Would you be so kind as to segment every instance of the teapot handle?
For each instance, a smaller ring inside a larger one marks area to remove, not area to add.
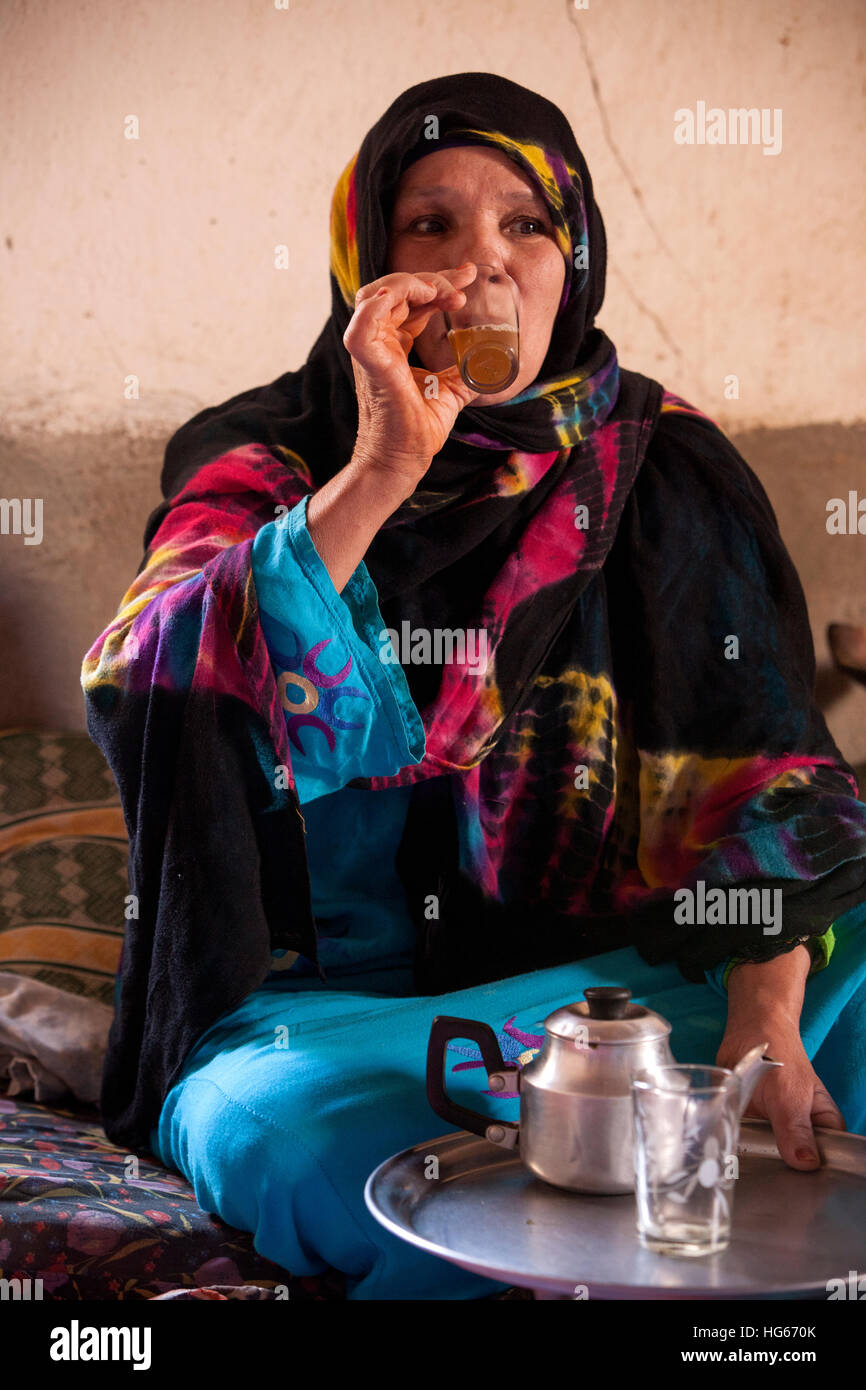
[[[483,1063],[488,1074],[507,1070],[496,1036],[491,1027],[484,1022],[451,1016],[436,1016],[432,1023],[427,1054],[426,1085],[428,1101],[435,1113],[448,1122],[507,1147],[512,1147],[518,1142],[519,1122],[497,1120],[452,1101],[447,1094],[445,1083],[446,1050],[448,1042],[454,1038],[464,1038],[475,1042],[481,1050]],[[488,1129],[493,1129],[494,1135],[488,1135]]]

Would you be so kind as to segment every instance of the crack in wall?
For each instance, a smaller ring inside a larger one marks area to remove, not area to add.
[[[640,188],[613,136],[602,95],[602,86],[598,78],[587,41],[574,11],[573,0],[566,0],[566,9],[577,33],[595,101],[602,124],[602,131],[613,155],[618,164],[646,223],[665,254],[677,265],[677,270],[697,289],[698,284],[667,244],[652,218]]]
[[[683,351],[670,335],[659,316],[642,301],[624,274],[615,267],[609,266],[611,274],[619,278],[623,284],[630,298],[640,312],[644,314],[654,325],[659,335],[672,351],[682,364],[685,360],[685,355]]]
[[[599,113],[605,138],[614,157],[621,170],[647,224],[650,228],[660,247],[669,258],[676,263],[677,259],[650,214],[642,192],[614,138],[601,91],[601,87],[584,32],[579,23],[571,0],[566,0],[566,6],[569,19],[576,29],[591,87]]]
[[[677,260],[651,216],[640,188],[614,138],[602,94],[600,82],[591,56],[586,38],[571,0],[566,0],[566,7],[569,20],[576,30],[589,80],[600,118],[605,139],[621,171],[646,223],[651,230],[663,252],[678,265],[678,269],[694,287],[694,279]],[[681,363],[685,360],[683,351],[671,336],[661,319],[639,296],[627,278],[621,271],[610,265],[611,272],[619,276],[630,298],[639,311],[653,323],[659,335]]]

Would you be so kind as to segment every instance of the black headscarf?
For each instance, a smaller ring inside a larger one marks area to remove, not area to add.
[[[539,602],[526,630],[518,624],[499,656],[498,678],[504,713],[512,709],[590,574],[606,554],[659,407],[661,388],[638,374],[619,370],[614,345],[594,321],[605,293],[606,239],[589,172],[566,117],[552,102],[508,79],[486,72],[468,72],[423,82],[402,93],[373,126],[336,184],[331,211],[331,313],[304,366],[197,415],[174,434],[167,449],[161,484],[166,498],[174,497],[204,463],[251,439],[304,461],[317,488],[349,462],[357,435],[358,413],[351,357],[342,340],[354,311],[356,289],[386,274],[391,212],[402,172],[423,156],[453,145],[481,145],[503,152],[533,181],[546,201],[565,268],[562,293],[547,352],[536,381],[512,400],[490,406],[474,402],[460,412],[450,436],[411,498],[377,532],[365,557],[387,626],[397,630],[405,620],[415,628],[470,627],[489,585],[566,472],[574,475],[574,502],[595,508],[587,552],[543,614]],[[404,669],[414,700],[421,709],[435,697],[441,670],[412,664]],[[606,423],[607,476],[603,479],[593,435]],[[144,539],[148,545],[167,510],[163,503],[150,518]],[[609,503],[603,525],[598,512]],[[413,350],[409,363],[422,366]]]

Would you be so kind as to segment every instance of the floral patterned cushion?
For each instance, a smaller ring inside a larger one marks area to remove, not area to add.
[[[253,1286],[260,1296],[335,1300],[345,1298],[345,1278],[335,1270],[312,1278],[295,1276],[256,1253],[250,1234],[233,1229],[198,1207],[192,1187],[181,1177],[153,1161],[126,1152],[109,1143],[95,1108],[58,1109],[0,1095],[0,1279],[32,1281],[19,1286],[22,1297],[79,1300],[148,1300],[170,1291]]]
[[[21,1298],[81,1300],[152,1300],[156,1298],[344,1301],[346,1276],[332,1268],[315,1277],[297,1276],[257,1254],[250,1234],[235,1229],[198,1207],[192,1187],[177,1173],[113,1146],[104,1134],[96,1108],[58,1109],[0,1095],[0,1279],[24,1281],[18,1287]],[[514,1288],[484,1296],[484,1300],[532,1299],[531,1290]]]

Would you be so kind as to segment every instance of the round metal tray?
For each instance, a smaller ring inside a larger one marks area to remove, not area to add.
[[[465,1131],[453,1132],[399,1153],[379,1165],[368,1177],[364,1193],[368,1208],[385,1228],[416,1246],[488,1278],[534,1289],[540,1298],[689,1299],[827,1298],[829,1279],[848,1280],[849,1270],[863,1270],[866,1257],[866,1138],[828,1129],[814,1130],[824,1166],[809,1173],[792,1170],[781,1159],[769,1124],[760,1120],[742,1120],[738,1148],[740,1171],[734,1189],[731,1240],[726,1250],[702,1257],[661,1255],[644,1248],[637,1237],[635,1195],[587,1195],[560,1190],[531,1175],[517,1155]]]

